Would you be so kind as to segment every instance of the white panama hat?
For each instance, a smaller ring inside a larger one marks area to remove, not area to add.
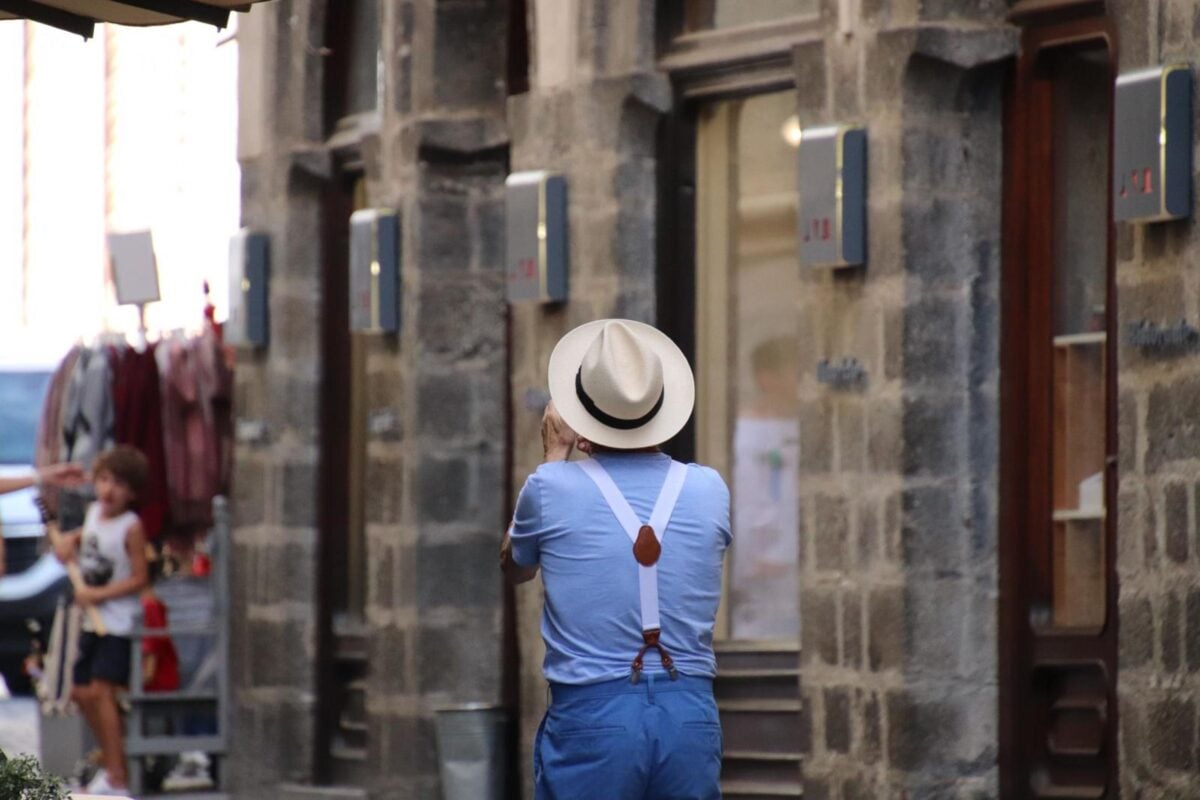
[[[696,394],[693,374],[685,356],[670,338],[650,325],[625,319],[603,319],[581,325],[564,335],[551,354],[548,371],[549,393],[560,416],[577,434],[596,444],[617,449],[636,449],[662,444],[680,431],[691,415]]]

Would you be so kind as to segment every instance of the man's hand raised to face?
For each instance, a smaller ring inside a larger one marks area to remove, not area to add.
[[[542,421],[541,432],[543,447],[544,461],[559,461],[568,459],[572,451],[579,442],[579,437],[567,424],[558,413],[552,401],[546,407]]]

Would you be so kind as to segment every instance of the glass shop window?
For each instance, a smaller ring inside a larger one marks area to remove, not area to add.
[[[799,526],[798,463],[801,456],[798,410],[798,295],[795,93],[786,91],[713,103],[700,110],[697,129],[697,349],[698,381],[697,448],[699,459],[720,469],[731,489],[734,540],[727,565],[724,613],[718,635],[739,639],[797,638],[799,631]]]
[[[1105,610],[1106,438],[1107,379],[1107,254],[1109,147],[1108,137],[1112,83],[1105,50],[1094,48],[1070,50],[1055,56],[1048,67],[1053,71],[1053,231],[1054,263],[1052,309],[1052,499],[1053,627],[1068,629],[1095,629],[1104,626]]]
[[[817,0],[687,0],[683,14],[684,32],[742,27],[748,25],[814,15],[819,12]]]
[[[326,96],[326,119],[331,126],[344,118],[376,110],[379,106],[380,88],[380,0],[344,0],[330,5],[326,36],[328,55],[325,63],[327,87]]]

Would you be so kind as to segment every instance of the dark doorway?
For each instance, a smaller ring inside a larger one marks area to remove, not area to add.
[[[354,209],[354,179],[348,176],[324,185],[321,200],[321,364],[319,406],[320,419],[318,476],[320,489],[318,499],[318,698],[315,765],[317,783],[345,782],[352,770],[343,761],[355,764],[365,758],[365,742],[348,741],[343,729],[348,705],[358,705],[363,693],[362,678],[365,671],[365,646],[339,632],[336,622],[346,617],[352,588],[354,555],[351,527],[352,487],[347,477],[352,465],[352,435],[353,343],[349,326],[349,218]],[[351,731],[351,739],[363,732]]]
[[[1005,798],[1117,797],[1116,647],[1117,643],[1116,506],[1116,317],[1112,253],[1111,195],[1112,103],[1116,57],[1112,28],[1103,16],[1070,22],[1028,26],[1009,99],[1006,150],[1002,446],[1001,459],[1001,794]]]

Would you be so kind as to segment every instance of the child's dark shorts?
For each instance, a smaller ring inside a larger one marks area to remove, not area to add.
[[[88,684],[94,679],[103,680],[116,685],[124,686],[128,684],[130,671],[131,647],[131,640],[125,637],[110,635],[101,636],[85,630],[80,636],[77,659],[73,668],[73,680],[75,685],[80,686]]]

